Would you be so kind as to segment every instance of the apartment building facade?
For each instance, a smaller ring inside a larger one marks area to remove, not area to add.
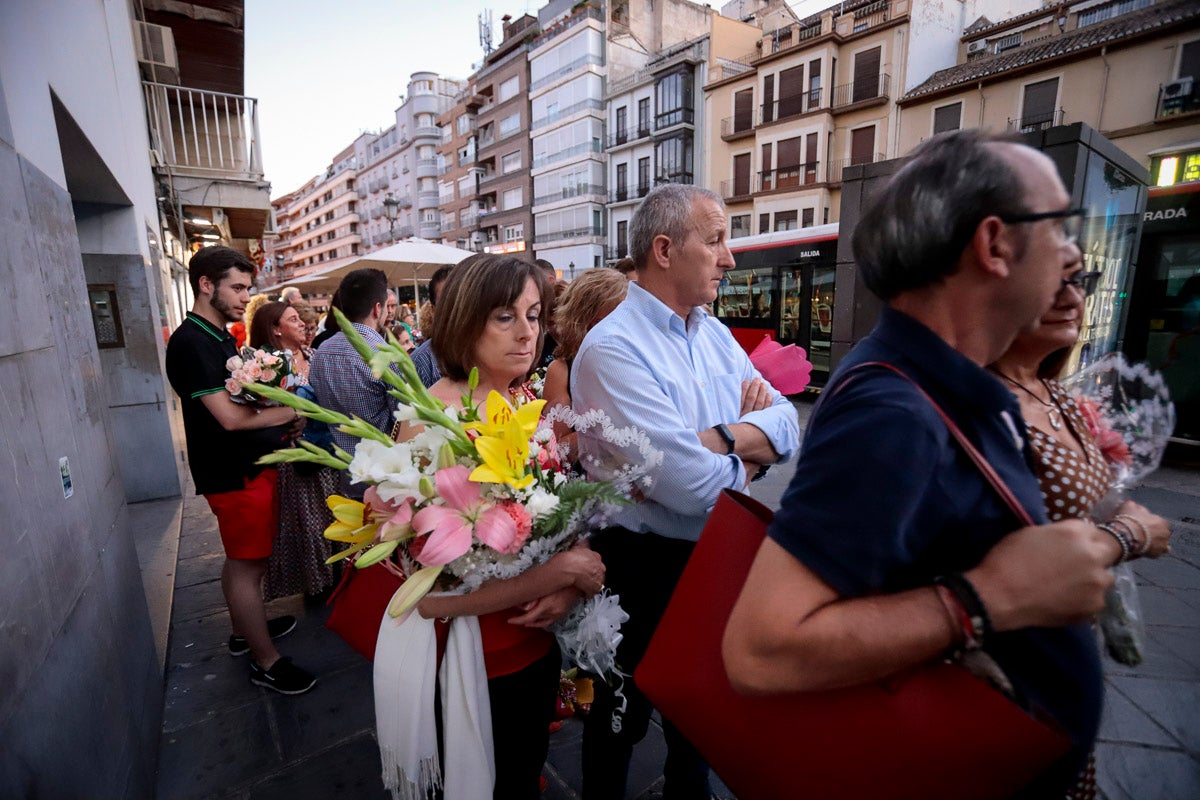
[[[274,260],[272,281],[279,282],[301,277],[319,270],[337,268],[362,254],[362,224],[359,214],[360,202],[356,184],[357,178],[354,149],[353,144],[339,154],[324,173],[314,177],[298,189],[273,201],[278,236],[269,253]]]
[[[998,23],[970,25],[962,35],[958,63],[934,74],[901,98],[901,142],[907,147],[941,131],[972,127],[1018,133],[1036,132],[1081,123],[1097,131],[1147,170],[1151,187],[1139,218],[1140,178],[1109,169],[1092,168],[1071,201],[1087,210],[1081,242],[1086,268],[1101,271],[1100,286],[1087,303],[1081,340],[1096,354],[1118,348],[1162,371],[1177,407],[1176,439],[1193,447],[1200,443],[1200,348],[1193,347],[1200,309],[1200,5],[1186,0],[1112,0],[1039,9]],[[1089,354],[1079,352],[1075,359],[1085,362]]]
[[[475,92],[471,100],[475,105],[474,209],[466,212],[474,215],[471,240],[472,248],[482,252],[501,253],[532,259],[533,218],[531,212],[533,193],[531,174],[532,148],[530,138],[530,63],[528,57],[530,42],[538,30],[536,17],[525,15],[515,20],[504,20],[502,43],[485,57],[483,66],[474,74]]]
[[[473,75],[454,99],[453,105],[437,118],[442,135],[438,151],[440,170],[438,186],[441,242],[464,249],[470,249],[473,229],[478,210],[475,194],[476,183],[474,168],[476,156],[475,145],[476,123],[475,112],[483,102],[477,95]]]
[[[607,92],[605,97],[607,178],[606,261],[611,262],[628,254],[628,224],[638,203],[654,185],[665,183],[703,183],[704,113],[702,86],[706,83],[711,20],[716,14],[709,8],[681,0],[653,3],[643,0],[613,3],[607,29]]]
[[[379,134],[360,136],[353,145],[358,176],[357,187],[365,233],[362,243],[362,252],[370,252],[411,236],[435,240],[441,239],[438,184],[441,168],[438,151],[443,136],[437,119],[453,105],[455,96],[464,88],[464,82],[440,76],[432,72],[415,72],[410,76],[405,97],[395,111],[395,124]]]
[[[529,51],[532,154],[533,208],[536,256],[547,260],[569,277],[575,270],[603,265],[605,240],[604,92],[605,64],[604,10],[588,3],[573,9],[571,3],[554,0],[538,12],[541,33],[532,43]]]

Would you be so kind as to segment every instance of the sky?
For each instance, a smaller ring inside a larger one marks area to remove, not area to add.
[[[395,123],[394,112],[413,72],[429,70],[453,78],[466,78],[484,55],[479,43],[479,12],[492,10],[493,42],[501,41],[503,14],[536,13],[546,0],[245,0],[245,93],[259,100],[260,137],[266,178],[272,185],[272,197],[278,197],[302,185],[329,165],[333,157],[364,131],[378,132]],[[834,0],[805,0],[791,4],[798,12],[811,13],[806,6],[827,7]],[[718,9],[721,1],[708,0]]]
[[[413,72],[429,70],[454,78],[466,78],[483,55],[479,42],[478,13],[492,7],[494,42],[500,41],[502,14],[536,13],[540,0],[247,0],[245,7],[245,94],[259,100],[259,122],[265,174],[275,198],[295,189],[328,166],[333,157],[364,131],[378,132],[395,123],[394,112]]]

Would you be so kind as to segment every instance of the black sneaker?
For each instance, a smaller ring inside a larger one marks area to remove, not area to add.
[[[302,694],[310,690],[315,686],[316,678],[304,670],[292,664],[290,657],[280,657],[269,670],[265,670],[252,661],[250,665],[250,680],[253,684],[267,688],[286,695],[297,695]]]
[[[297,623],[295,618],[289,614],[268,620],[267,627],[270,638],[274,640],[284,637],[295,629]],[[244,637],[233,635],[228,639],[228,648],[231,655],[236,656],[241,656],[249,653],[249,646]]]

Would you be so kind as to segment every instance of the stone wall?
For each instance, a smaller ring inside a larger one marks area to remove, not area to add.
[[[0,282],[8,300],[0,319],[0,503],[4,516],[0,546],[0,743],[0,797],[152,797],[162,697],[162,687],[137,559],[128,528],[128,516],[103,365],[96,345],[87,300],[85,275],[71,199],[66,190],[14,150],[10,129],[0,124]],[[72,495],[66,498],[59,463],[64,456],[69,460]]]

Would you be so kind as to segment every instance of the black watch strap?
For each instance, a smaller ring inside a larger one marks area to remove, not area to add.
[[[728,454],[732,454],[735,451],[736,441],[735,437],[727,425],[722,423],[714,426],[714,429],[726,444]]]

